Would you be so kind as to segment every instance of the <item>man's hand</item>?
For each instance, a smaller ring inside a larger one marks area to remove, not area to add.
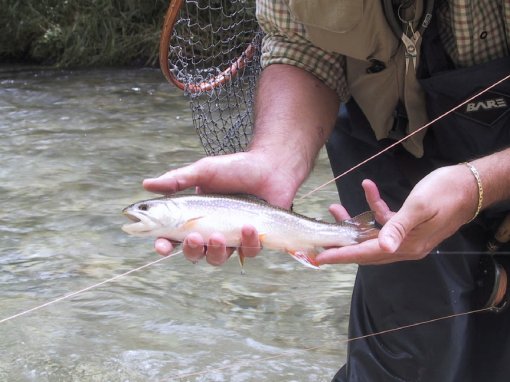
[[[416,185],[398,212],[392,212],[381,198],[376,185],[371,180],[366,180],[362,183],[369,206],[375,212],[376,220],[383,225],[378,238],[366,241],[357,245],[328,249],[317,256],[317,261],[322,264],[340,263],[381,264],[405,260],[416,260],[424,257],[441,242],[453,234],[464,224],[468,222],[476,210],[478,198],[478,191],[476,183],[469,169],[464,165],[457,165],[438,169],[431,173]],[[349,217],[348,213],[339,205],[332,205],[330,211],[337,220],[343,220]]]
[[[275,205],[285,208],[289,208],[299,185],[293,174],[283,172],[281,166],[275,167],[275,161],[265,155],[258,155],[252,152],[247,152],[236,154],[204,158],[188,166],[170,171],[155,179],[146,179],[143,183],[144,187],[149,191],[165,194],[169,194],[195,187],[198,193],[238,193],[255,195]],[[183,241],[183,250],[185,255],[190,261],[195,262],[205,257],[208,262],[213,265],[220,265],[225,262],[235,249],[225,247],[226,240],[221,233],[212,234],[207,244],[199,233],[192,233]],[[242,228],[242,244],[239,249],[244,257],[254,257],[260,250],[260,244],[257,233],[254,227],[247,225]],[[175,244],[166,239],[158,238],[155,242],[155,251],[165,256],[171,253]]]

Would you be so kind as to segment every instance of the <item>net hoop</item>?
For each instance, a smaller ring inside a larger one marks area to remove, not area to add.
[[[166,13],[160,40],[159,53],[159,60],[161,71],[167,80],[181,90],[194,94],[212,90],[227,83],[243,69],[244,69],[253,58],[256,52],[256,48],[251,42],[246,49],[232,65],[217,75],[207,81],[196,83],[184,83],[175,76],[170,69],[169,54],[170,41],[172,36],[175,24],[179,17],[179,13],[185,0],[172,0],[169,5],[168,9]]]

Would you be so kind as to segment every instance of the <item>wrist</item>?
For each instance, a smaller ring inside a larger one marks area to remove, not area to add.
[[[244,170],[249,174],[250,179],[254,180],[254,187],[250,187],[249,192],[264,199],[269,203],[286,209],[290,207],[297,191],[306,177],[303,175],[304,171],[297,160],[282,157],[277,151],[263,148],[251,149],[244,153],[247,165]]]
[[[307,154],[298,149],[294,149],[285,145],[258,144],[251,147],[247,153],[250,157],[250,161],[257,163],[261,163],[266,170],[268,175],[276,181],[279,181],[275,178],[282,177],[288,185],[297,190],[306,179],[313,168],[316,155],[312,154]]]
[[[510,200],[510,148],[469,162],[474,165],[478,171],[483,185],[484,195],[483,208],[486,208],[497,203]]]
[[[476,183],[477,193],[478,199],[476,203],[476,208],[472,217],[468,222],[468,223],[472,221],[477,217],[481,210],[483,206],[484,198],[484,190],[482,180],[477,168],[473,164],[468,162],[462,163],[469,169]]]

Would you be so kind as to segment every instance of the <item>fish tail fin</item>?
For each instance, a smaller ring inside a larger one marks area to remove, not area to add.
[[[299,250],[293,251],[295,250],[287,250],[287,254],[288,253],[296,260],[307,267],[314,269],[320,269],[319,265],[315,259],[315,258],[317,254],[315,251]]]
[[[373,211],[367,211],[345,221],[345,223],[353,226],[356,230],[357,234],[355,238],[356,242],[360,243],[367,240],[372,239],[377,237],[379,233],[375,219],[375,215]]]

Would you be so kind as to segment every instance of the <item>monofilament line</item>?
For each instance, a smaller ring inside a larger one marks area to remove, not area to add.
[[[72,292],[60,297],[40,305],[5,318],[0,319],[0,324],[27,314],[41,309],[49,306],[56,303],[70,298],[103,285],[117,280],[130,274],[148,267],[167,259],[183,252],[181,250],[164,257],[130,270],[121,274],[115,276],[111,278],[98,283],[76,291]]]

